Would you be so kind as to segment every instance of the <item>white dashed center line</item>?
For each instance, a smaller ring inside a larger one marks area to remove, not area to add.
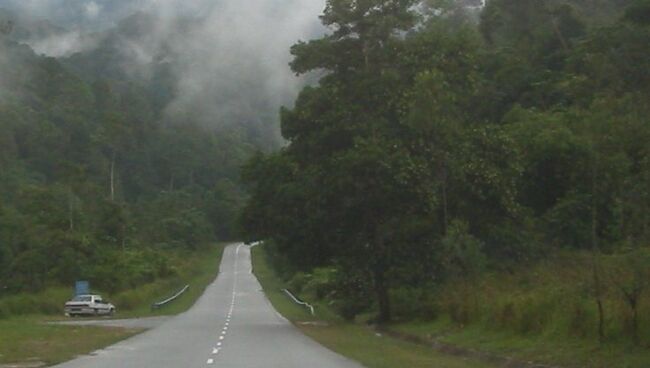
[[[215,348],[212,349],[212,355],[218,355],[221,349],[223,343],[227,334],[233,313],[236,301],[237,289],[238,260],[239,251],[242,246],[243,245],[239,245],[236,249],[235,256],[233,278],[233,286],[232,297],[229,310],[226,317],[226,320],[222,329]],[[213,365],[216,361],[212,358],[207,360],[207,365]]]

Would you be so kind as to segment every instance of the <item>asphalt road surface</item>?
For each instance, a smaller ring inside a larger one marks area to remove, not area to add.
[[[360,365],[326,349],[305,336],[275,311],[261,290],[261,286],[251,271],[250,247],[242,244],[227,246],[223,257],[219,276],[190,310],[166,321],[159,326],[144,333],[107,348],[57,366],[61,368],[181,368],[204,367],[254,368],[290,368],[297,367],[332,368],[360,368]]]

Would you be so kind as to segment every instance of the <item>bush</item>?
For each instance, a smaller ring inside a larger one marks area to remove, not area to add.
[[[64,304],[72,294],[72,290],[63,288],[51,288],[39,293],[31,294],[25,293],[3,297],[0,301],[0,318],[7,318],[13,316],[35,314],[42,314],[49,315],[62,314]]]
[[[403,319],[414,319],[433,320],[439,315],[439,305],[435,293],[426,288],[401,287],[391,290],[391,296],[393,313],[396,318]]]
[[[304,292],[320,300],[329,297],[336,289],[337,270],[331,267],[329,268],[319,268],[315,269],[307,280],[306,284],[304,286]]]
[[[372,288],[367,277],[363,273],[355,269],[347,269],[337,268],[328,275],[333,279],[331,291],[328,296],[336,312],[342,317],[347,320],[353,320],[358,315],[370,309],[374,300],[371,294]]]
[[[596,321],[596,317],[592,310],[586,306],[584,301],[580,300],[576,300],[571,304],[569,315],[570,315],[568,327],[568,334],[575,337],[584,338],[592,334],[595,327],[593,321]]]
[[[288,282],[288,287],[292,292],[297,293],[302,293],[303,289],[307,283],[308,283],[311,276],[311,275],[308,274],[303,272],[297,272]]]

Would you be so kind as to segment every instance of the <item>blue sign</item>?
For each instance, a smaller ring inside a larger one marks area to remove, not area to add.
[[[75,296],[87,294],[90,294],[90,290],[89,283],[88,281],[76,281],[75,286]]]

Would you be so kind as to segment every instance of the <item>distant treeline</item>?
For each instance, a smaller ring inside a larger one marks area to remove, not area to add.
[[[278,266],[289,276],[310,274],[308,281],[324,286],[318,294],[330,298],[348,318],[375,309],[378,323],[392,320],[395,304],[403,306],[404,289],[436,290],[447,280],[457,278],[474,279],[487,270],[511,270],[564,249],[586,251],[593,256],[593,279],[588,279],[587,293],[601,308],[606,289],[620,281],[621,297],[628,300],[636,319],[639,297],[648,285],[650,265],[647,261],[628,262],[615,281],[601,273],[599,255],[634,252],[650,244],[650,14],[650,1],[492,0],[478,14],[455,1],[356,1],[329,0],[322,21],[332,31],[323,38],[294,45],[292,69],[299,74],[317,70],[327,71],[318,85],[304,88],[292,109],[282,110],[282,133],[289,143],[281,152],[252,159],[243,173],[252,195],[241,219],[252,238],[267,239]],[[604,313],[600,307],[601,334]]]
[[[0,35],[0,295],[24,291],[36,291],[51,285],[70,285],[77,279],[89,279],[95,288],[112,292],[174,274],[175,270],[165,251],[191,250],[219,239],[225,240],[234,238],[234,221],[245,197],[238,185],[240,165],[257,149],[254,141],[237,129],[214,131],[189,121],[160,122],[164,107],[159,95],[170,91],[157,88],[162,82],[154,77],[148,85],[126,79],[112,79],[97,66],[95,75],[74,73],[76,59],[87,65],[94,63],[112,71],[117,69],[101,50],[87,56],[79,55],[65,61],[37,55],[28,47]]]

